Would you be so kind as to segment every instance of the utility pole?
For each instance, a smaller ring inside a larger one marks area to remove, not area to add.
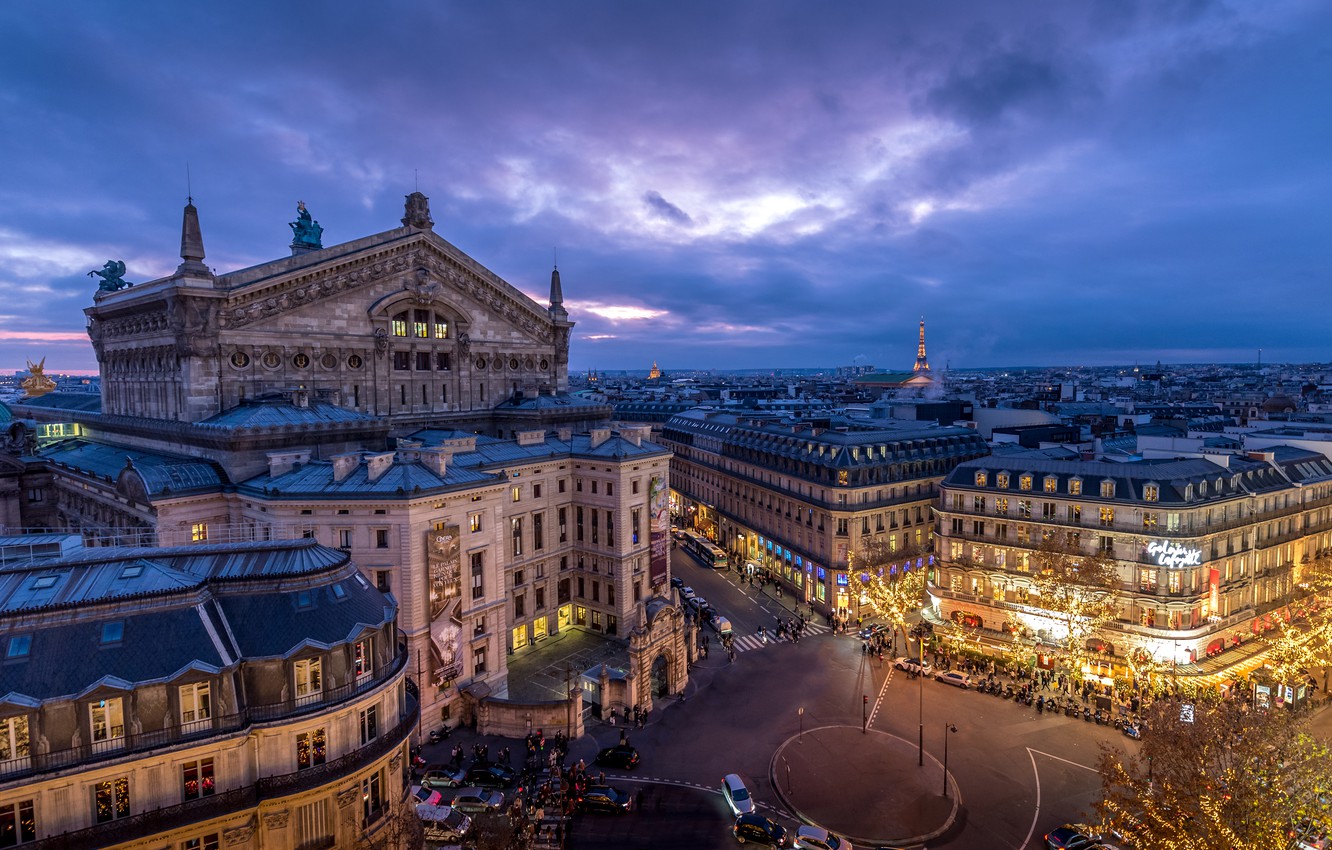
[[[571,690],[572,672],[572,667],[570,663],[566,663],[565,692],[564,694],[566,703],[566,739],[572,737],[572,705],[573,703]]]

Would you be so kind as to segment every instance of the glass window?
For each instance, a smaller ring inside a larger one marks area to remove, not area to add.
[[[103,823],[129,816],[131,806],[129,778],[125,776],[94,784],[94,795],[95,819],[97,823]]]
[[[185,840],[182,846],[182,850],[219,850],[220,846],[220,835],[217,833],[211,833],[203,836]]]
[[[1082,492],[1082,483],[1080,479],[1071,479],[1068,483],[1069,495],[1080,495]]]
[[[1106,506],[1099,509],[1100,525],[1104,527],[1108,527],[1113,526],[1114,522],[1115,512],[1114,508]]]
[[[1112,498],[1115,494],[1115,483],[1112,481],[1102,481],[1100,487],[1100,495],[1105,498]]]
[[[124,736],[123,700],[119,698],[109,698],[90,704],[91,737],[96,750],[99,745],[108,746],[123,742]]]
[[[987,477],[987,473],[983,471],[979,471],[975,473],[975,486],[986,486],[988,478]]]
[[[393,316],[391,323],[391,331],[393,336],[398,337],[407,337],[407,314],[405,311]]]
[[[354,663],[354,672],[358,679],[370,675],[373,671],[373,640],[370,636],[356,642],[353,647]]]
[[[373,740],[377,737],[377,706],[371,706],[359,712],[359,721],[360,743],[365,744]]]
[[[1019,487],[1022,490],[1031,490],[1033,478],[1030,474],[1020,476]]]
[[[28,657],[31,644],[31,635],[21,635],[10,638],[6,652],[6,658],[17,658]]]
[[[1000,488],[1009,488],[1009,475],[1006,473],[1000,473],[996,476],[997,480],[997,486]]]
[[[182,763],[182,794],[183,800],[191,800],[213,795],[215,791],[214,761],[211,757]]]
[[[478,513],[469,515],[469,526],[471,532],[480,532],[482,529],[482,514]]]
[[[1044,492],[1053,493],[1057,491],[1057,478],[1048,475],[1043,482],[1043,486]]]
[[[322,691],[322,670],[321,659],[316,658],[296,660],[294,668],[296,699],[297,705],[313,702],[320,698]]]
[[[201,523],[194,523],[191,527],[191,538],[192,542],[206,542],[208,539],[208,524],[205,522]]]
[[[26,800],[0,806],[0,847],[9,847],[36,841],[37,837],[35,822],[35,809],[33,800]]]
[[[21,759],[26,759],[30,756],[29,743],[29,731],[28,718],[24,716],[15,716],[0,720],[0,763]],[[0,847],[5,846],[0,840]]]
[[[202,682],[180,686],[179,693],[182,725],[202,720],[208,720],[211,716],[211,704],[210,685],[206,682]]]
[[[1159,497],[1159,487],[1155,484],[1145,484],[1143,494],[1145,501],[1158,501]]]
[[[297,769],[301,770],[325,763],[327,754],[327,745],[325,729],[321,727],[310,732],[298,734],[296,738],[297,758]]]

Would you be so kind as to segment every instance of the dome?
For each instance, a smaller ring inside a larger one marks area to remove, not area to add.
[[[1299,409],[1299,402],[1290,396],[1279,391],[1260,405],[1264,411],[1268,413],[1279,413],[1294,412]]]

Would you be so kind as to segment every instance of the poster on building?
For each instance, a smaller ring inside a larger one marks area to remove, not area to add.
[[[429,677],[437,687],[460,676],[462,660],[460,608],[461,567],[459,527],[454,524],[426,533],[426,574],[431,653]]]
[[[649,570],[650,584],[654,586],[665,585],[669,568],[669,492],[662,477],[654,477],[650,479],[649,494],[649,523],[650,559]]]

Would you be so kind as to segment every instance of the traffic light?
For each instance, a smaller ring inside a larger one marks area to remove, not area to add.
[[[862,698],[863,704],[867,705],[868,701],[868,696],[863,694]]]

